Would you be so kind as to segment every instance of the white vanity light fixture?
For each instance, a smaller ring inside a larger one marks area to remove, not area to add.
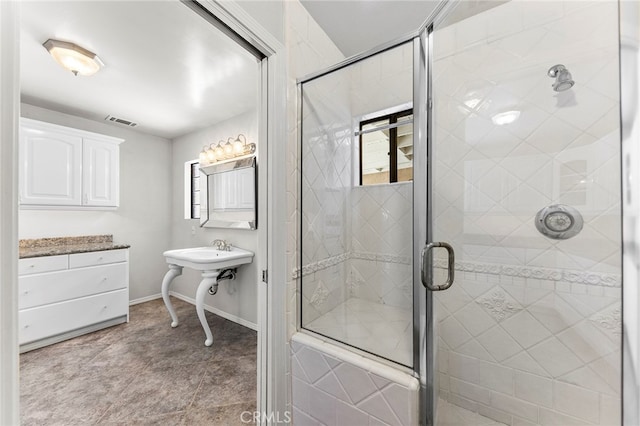
[[[255,153],[256,149],[256,143],[247,143],[246,137],[242,134],[239,134],[237,138],[229,137],[226,143],[222,140],[215,144],[215,147],[213,143],[208,147],[205,145],[199,155],[200,164],[206,165]]]
[[[59,40],[48,39],[43,45],[59,65],[70,71],[75,75],[89,76],[95,74],[104,64],[96,54],[73,43]]]

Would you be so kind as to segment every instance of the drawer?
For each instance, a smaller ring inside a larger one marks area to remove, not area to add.
[[[19,266],[18,271],[19,275],[35,274],[45,272],[63,270],[68,268],[68,255],[60,255],[56,256],[49,256],[29,258],[19,259]]]
[[[128,289],[124,289],[53,304],[19,311],[19,343],[24,344],[78,329],[128,314]]]
[[[90,266],[94,266],[112,263],[123,262],[128,259],[128,249],[120,249],[118,250],[111,250],[73,254],[69,255],[69,268],[76,268]]]
[[[101,266],[67,270],[42,274],[30,275],[19,277],[19,309],[30,308],[49,303],[53,303],[128,287],[128,263],[119,263]]]

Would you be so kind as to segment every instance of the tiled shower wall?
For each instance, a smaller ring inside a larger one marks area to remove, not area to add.
[[[387,305],[411,309],[413,301],[412,268],[412,209],[413,187],[412,183],[395,183],[397,184],[356,187],[352,191],[351,207],[352,229],[350,265],[351,269],[349,280],[350,296],[360,298]]]
[[[537,2],[512,0],[479,15],[436,30],[434,35],[435,169],[434,218],[435,238],[452,241],[457,249],[457,281],[450,290],[437,294],[439,329],[439,363],[441,396],[456,404],[508,424],[620,424],[620,244],[618,39],[616,2]],[[535,213],[547,204],[570,204],[582,214],[585,223],[582,232],[572,239],[557,241],[539,235],[534,226]],[[560,62],[570,70],[576,83],[570,91],[554,93],[547,69]],[[518,119],[506,125],[494,125],[492,116],[510,111],[520,111]]]

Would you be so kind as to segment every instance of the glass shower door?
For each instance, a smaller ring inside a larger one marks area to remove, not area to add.
[[[429,241],[446,241],[456,250],[455,284],[447,291],[429,293],[435,309],[434,340],[437,344],[437,373],[432,377],[440,397],[437,424],[484,424],[488,418],[503,424],[620,424],[620,346],[621,330],[619,116],[617,2],[544,2],[508,1],[478,13],[461,2],[436,22],[431,37],[431,92],[430,159],[432,230]],[[433,259],[434,283],[446,282],[448,271],[446,251],[435,249]]]

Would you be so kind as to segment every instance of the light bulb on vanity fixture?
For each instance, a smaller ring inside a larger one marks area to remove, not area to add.
[[[253,154],[256,149],[255,143],[247,143],[246,137],[240,133],[233,143],[233,151],[235,156],[239,156]]]
[[[231,137],[229,137],[224,147],[224,153],[226,158],[232,158],[234,155],[234,149],[232,143],[233,140],[235,140]]]
[[[73,43],[59,40],[48,39],[43,45],[59,65],[70,71],[75,75],[88,76],[95,74],[104,64],[96,54]]]
[[[199,155],[199,163],[202,164],[206,164],[209,162],[208,157],[208,147],[205,145]]]
[[[223,146],[224,141],[220,140],[222,141],[219,141],[215,148],[215,156],[218,161],[225,159],[225,154]]]

